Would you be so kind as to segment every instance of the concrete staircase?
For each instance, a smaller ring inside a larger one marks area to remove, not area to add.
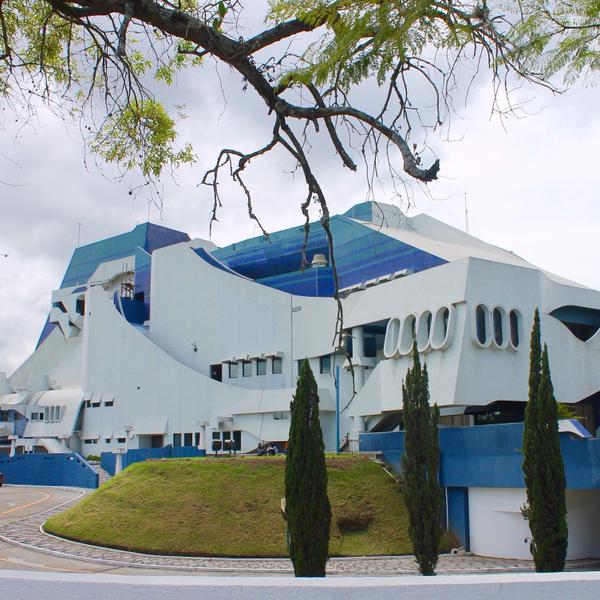
[[[99,475],[99,486],[101,486],[112,477],[108,472],[101,467],[99,462],[90,462],[88,461],[93,471]]]

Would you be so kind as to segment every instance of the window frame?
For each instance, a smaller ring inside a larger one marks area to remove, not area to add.
[[[326,354],[328,355],[323,355],[319,357],[319,370],[320,374],[331,374],[332,370],[332,365],[331,354]]]
[[[259,376],[264,376],[266,375],[267,367],[267,363],[266,359],[257,359],[256,362],[256,375]],[[262,366],[262,369],[259,368]]]

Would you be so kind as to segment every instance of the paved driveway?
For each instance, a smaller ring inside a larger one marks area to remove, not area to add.
[[[156,574],[211,575],[217,573],[235,575],[287,575],[293,573],[289,559],[240,559],[158,556],[133,553],[75,543],[44,534],[40,527],[50,515],[62,511],[85,495],[87,491],[78,489],[5,486],[0,489],[0,569],[16,569],[88,573],[109,572],[120,574]],[[417,573],[413,556],[385,557],[332,558],[327,564],[327,575],[385,576]],[[533,570],[532,561],[497,559],[473,556],[442,555],[436,572],[443,574],[529,572]],[[573,570],[598,568],[599,562],[571,561],[567,567]]]

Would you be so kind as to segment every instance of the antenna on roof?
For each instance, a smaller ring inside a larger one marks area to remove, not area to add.
[[[76,222],[78,228],[78,232],[77,247],[81,246],[80,245],[80,240],[81,228],[83,224],[79,222]]]
[[[464,201],[465,221],[465,227],[466,233],[469,233],[468,211],[467,204],[467,194],[465,191],[464,196]]]

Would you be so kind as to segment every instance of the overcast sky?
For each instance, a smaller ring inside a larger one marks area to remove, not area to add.
[[[8,122],[0,137],[0,371],[12,372],[33,350],[49,309],[51,291],[58,287],[78,239],[79,222],[81,245],[131,230],[137,224],[147,220],[190,233],[190,237],[207,237],[212,200],[210,188],[196,186],[223,146],[235,146],[248,151],[264,145],[272,125],[259,101],[250,92],[242,93],[240,81],[221,68],[226,100],[217,84],[214,65],[207,63],[203,70],[182,76],[164,100],[172,104],[185,103],[189,118],[182,128],[182,141],[192,140],[199,158],[197,165],[180,169],[173,181],[164,179],[162,211],[149,202],[146,190],[133,197],[128,192],[134,180],[113,181],[99,173],[92,160],[86,169],[80,132],[41,108],[35,125]],[[429,141],[441,163],[440,179],[424,190],[415,185],[409,215],[423,212],[464,230],[466,193],[470,234],[510,250],[542,268],[600,290],[598,238],[600,233],[600,169],[598,165],[600,130],[600,88],[578,86],[557,98],[539,89],[524,88],[517,99],[527,102],[528,117],[503,121],[490,117],[490,88],[483,80],[473,89],[461,119],[454,118],[450,135],[433,136]],[[291,163],[280,154],[258,159],[246,178],[255,193],[255,210],[270,232],[301,222],[299,207],[306,194],[301,174],[290,172]],[[311,157],[326,191],[332,214],[344,212],[355,203],[370,199],[363,166],[355,174],[342,167],[324,134],[314,139]],[[259,233],[246,216],[244,198],[234,186],[222,184],[224,205],[211,239],[220,246]],[[376,200],[406,206],[406,201],[393,199],[389,185],[375,188]]]

